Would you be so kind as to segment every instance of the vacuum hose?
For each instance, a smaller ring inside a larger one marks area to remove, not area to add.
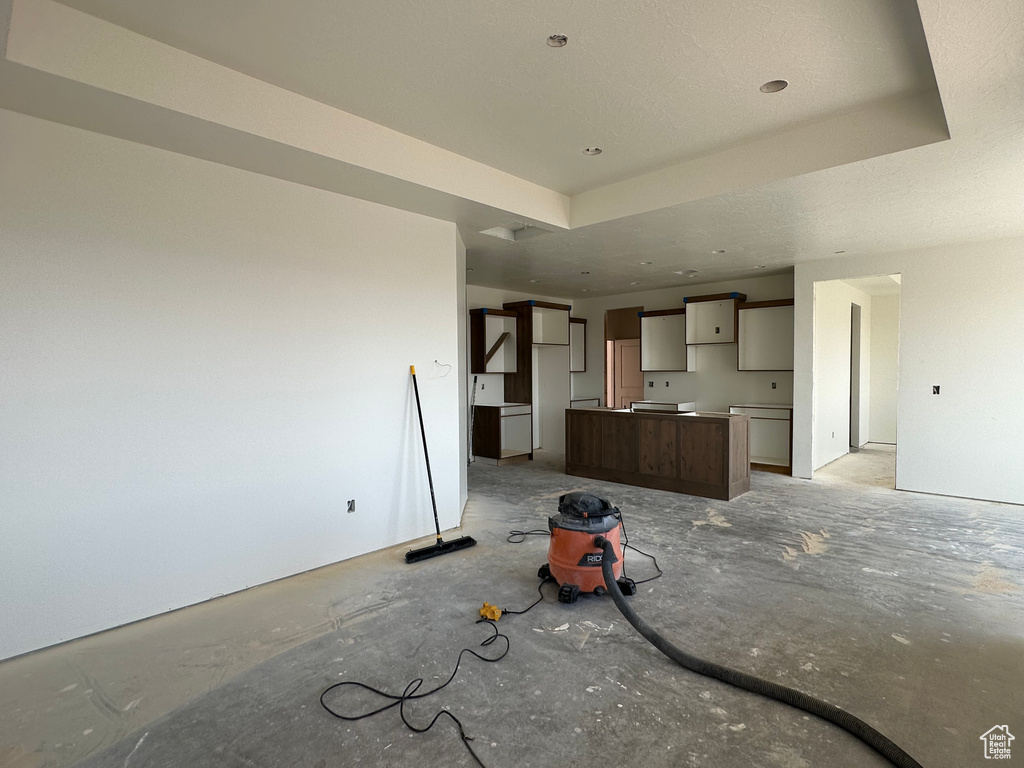
[[[680,665],[690,670],[719,680],[745,690],[777,700],[817,716],[846,730],[889,760],[896,768],[923,768],[920,764],[894,743],[868,724],[842,709],[801,692],[755,676],[701,659],[683,651],[669,642],[639,616],[624,597],[616,582],[613,570],[615,557],[613,544],[602,536],[596,536],[593,544],[603,550],[602,571],[606,587],[617,608],[631,625],[660,651]]]

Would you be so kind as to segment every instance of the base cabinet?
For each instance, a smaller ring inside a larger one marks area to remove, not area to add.
[[[732,499],[750,489],[749,416],[711,413],[677,414],[649,412],[637,413],[607,410],[571,409],[566,411],[566,474],[725,500]]]
[[[730,413],[743,414],[750,416],[750,461],[754,469],[789,474],[792,468],[792,405],[766,404],[743,404],[730,406]]]
[[[475,405],[473,421],[473,453],[475,457],[495,464],[499,464],[516,459],[532,459],[533,447],[532,409],[530,405],[519,403],[504,403],[491,405]]]

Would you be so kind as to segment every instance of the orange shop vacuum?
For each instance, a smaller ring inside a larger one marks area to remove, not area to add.
[[[548,554],[548,562],[539,569],[538,576],[543,579],[552,579],[559,584],[558,601],[565,603],[574,603],[581,593],[605,594],[606,588],[602,569],[604,550],[593,543],[597,536],[602,536],[612,544],[613,571],[619,591],[627,595],[636,595],[636,582],[623,576],[622,518],[620,510],[596,495],[584,492],[572,492],[559,497],[558,514],[549,517],[550,540]]]

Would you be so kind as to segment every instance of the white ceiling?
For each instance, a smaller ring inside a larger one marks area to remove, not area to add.
[[[247,0],[65,0],[16,0],[7,61],[0,61],[0,106],[454,221],[468,246],[469,282],[568,298],[633,291],[782,272],[801,262],[1024,235],[1024,4],[1017,0],[882,0],[689,3],[649,0],[633,5],[596,0],[583,7],[569,0],[496,4],[451,0],[438,4]],[[513,242],[481,235],[481,229],[530,222],[540,234]],[[793,84],[780,94],[762,95],[756,86],[779,76]],[[332,108],[267,88],[238,71],[316,99]],[[570,35],[569,46],[554,50],[543,43],[552,31]],[[145,36],[134,36],[64,7],[69,5]],[[597,142],[607,150],[597,158],[583,157],[580,148]],[[429,143],[389,133],[381,124]],[[225,66],[206,65],[181,50]]]
[[[871,296],[880,296],[899,295],[901,290],[900,275],[880,275],[844,280],[840,281]]]
[[[804,0],[624,3],[620,0],[519,0],[505,3],[447,0],[443,4],[409,0],[216,0],[63,0],[66,5],[557,191],[573,194],[889,97],[934,89],[925,40],[914,3],[887,0]],[[770,97],[758,91],[760,84],[778,78],[788,78],[791,87]],[[545,45],[551,33],[567,34],[570,43],[560,50]],[[604,149],[599,157],[584,157],[582,149],[595,144]]]

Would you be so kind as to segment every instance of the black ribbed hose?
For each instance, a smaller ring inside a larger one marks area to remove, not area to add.
[[[840,708],[801,692],[755,676],[701,659],[683,651],[664,638],[635,612],[618,587],[613,571],[615,556],[613,544],[602,536],[597,536],[593,543],[603,550],[602,571],[606,587],[616,606],[629,623],[661,652],[680,665],[690,670],[719,680],[745,690],[777,700],[812,714],[844,729],[882,755],[898,768],[923,768],[920,764],[893,742],[865,722]]]

